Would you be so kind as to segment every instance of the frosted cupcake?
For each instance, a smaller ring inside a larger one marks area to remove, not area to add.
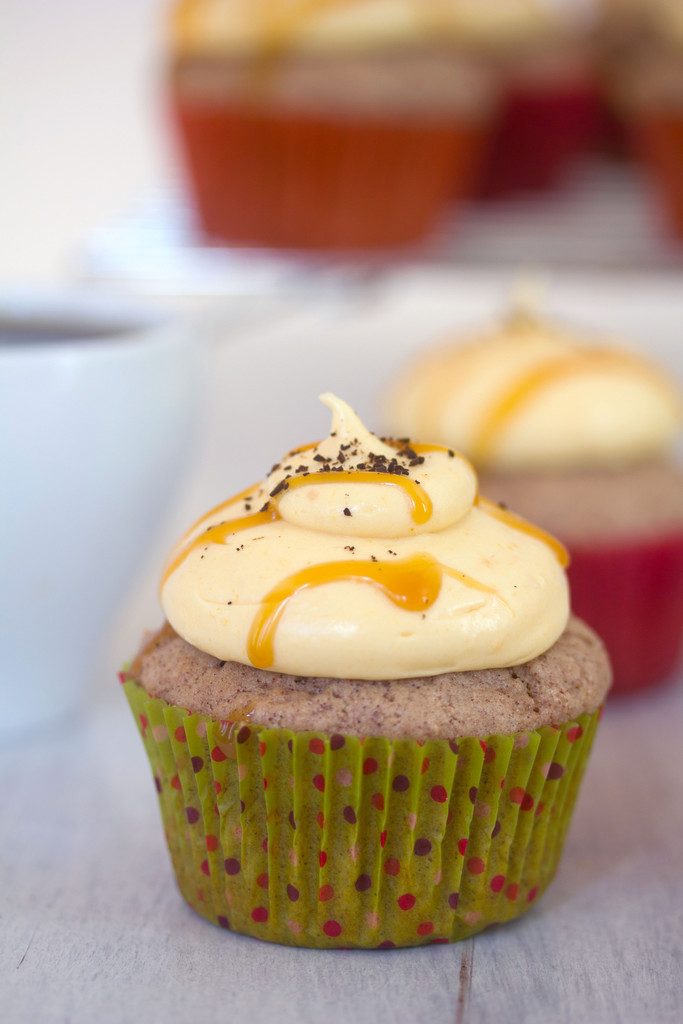
[[[285,247],[356,249],[400,245],[416,241],[432,228],[451,197],[455,180],[461,193],[471,181],[492,111],[494,84],[490,71],[460,46],[454,31],[451,4],[434,4],[416,0],[332,0],[298,4],[288,0],[184,0],[175,6],[170,45],[172,99],[189,177],[202,226],[209,235],[238,243]]]
[[[554,874],[611,673],[603,647],[589,628],[569,616],[562,548],[551,537],[478,498],[476,476],[466,460],[437,445],[389,445],[367,431],[347,405],[331,396],[322,396],[334,414],[329,438],[287,454],[266,478],[207,514],[181,539],[166,567],[160,592],[168,624],[146,644],[122,679],[152,765],[171,856],[182,895],[196,911],[222,927],[273,941],[304,946],[386,947],[453,941],[526,911]]]
[[[601,339],[584,338],[521,311],[502,324],[474,337],[421,354],[396,383],[388,399],[387,423],[400,434],[413,433],[461,448],[480,468],[484,492],[545,526],[564,541],[571,553],[570,577],[573,609],[598,631],[608,647],[615,671],[615,692],[636,689],[669,676],[678,662],[683,632],[683,474],[670,457],[681,419],[681,401],[668,379],[650,363]]]

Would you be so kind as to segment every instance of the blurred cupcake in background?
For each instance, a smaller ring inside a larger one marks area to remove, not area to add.
[[[500,118],[490,149],[480,189],[481,196],[497,197],[517,192],[548,189],[558,184],[574,159],[588,148],[597,136],[601,119],[601,101],[596,69],[594,32],[597,22],[597,0],[453,0],[461,38],[477,49],[484,60],[491,62],[503,91]]]
[[[402,0],[183,0],[175,5],[171,28],[171,99],[200,223],[207,235],[236,243],[297,248],[358,249],[409,244],[428,233],[455,192],[468,191],[492,114],[494,90],[490,69],[459,45],[452,1]]]
[[[612,43],[608,58],[610,85],[614,100],[628,126],[636,152],[646,168],[659,193],[671,231],[683,239],[683,3],[679,0],[609,0],[612,11]]]
[[[681,421],[681,400],[664,374],[645,360],[599,338],[580,336],[520,308],[494,328],[420,354],[395,382],[388,396],[386,422],[395,436],[411,435],[450,445],[468,455],[479,469],[481,493],[540,523],[567,544],[572,559],[569,573],[574,611],[595,628],[608,646],[615,673],[614,692],[632,691],[667,678],[677,665],[683,634],[683,473],[670,457]]]

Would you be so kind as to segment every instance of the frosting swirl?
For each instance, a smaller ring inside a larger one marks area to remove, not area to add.
[[[664,375],[646,361],[602,342],[587,345],[568,332],[548,323],[526,310],[518,310],[502,325],[467,342],[442,346],[420,355],[396,381],[388,396],[385,415],[390,428],[459,446],[479,466],[504,470],[616,466],[663,454],[674,443],[681,419],[681,401]]]
[[[477,496],[476,477],[469,463],[450,449],[381,440],[368,432],[352,410],[337,397],[323,396],[333,415],[331,434],[323,441],[289,453],[264,480],[210,511],[190,529],[173,551],[162,580],[161,601],[169,622],[186,641],[216,657],[294,675],[368,679],[409,678],[451,671],[508,666],[525,662],[549,648],[564,630],[568,617],[568,595],[560,545],[546,534]]]

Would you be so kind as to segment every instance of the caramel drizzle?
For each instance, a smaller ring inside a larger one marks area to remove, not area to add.
[[[566,568],[569,564],[570,558],[567,550],[561,542],[551,534],[530,522],[482,496],[477,496],[475,503],[481,510],[511,527],[546,544],[555,554],[561,567]]]
[[[519,377],[510,387],[501,394],[484,416],[472,444],[472,455],[476,463],[483,464],[489,461],[502,431],[520,410],[542,391],[555,382],[591,370],[610,370],[616,364],[643,370],[640,362],[621,353],[585,350],[586,351],[546,362],[529,370]]]
[[[224,543],[227,537],[234,533],[280,520],[279,503],[286,494],[301,487],[322,484],[370,483],[399,487],[409,498],[412,520],[419,525],[428,522],[433,512],[433,505],[427,492],[416,482],[410,478],[393,474],[359,470],[352,470],[347,472],[329,471],[314,472],[307,476],[294,476],[287,479],[287,487],[269,500],[266,507],[260,511],[225,521],[208,528],[183,546],[183,541],[208,519],[228,508],[258,489],[259,485],[246,489],[227,501],[217,506],[195,523],[182,539],[180,551],[169,563],[162,574],[161,587],[194,549],[209,543]]]
[[[336,561],[310,566],[291,575],[280,582],[264,597],[250,629],[247,644],[247,654],[251,663],[257,668],[266,669],[273,665],[275,632],[291,599],[303,590],[341,581],[352,581],[366,583],[376,587],[396,606],[406,611],[423,612],[433,605],[440,593],[444,574],[451,576],[467,586],[489,595],[498,596],[496,590],[459,571],[443,565],[428,554],[419,554],[392,562],[377,562],[370,560]]]

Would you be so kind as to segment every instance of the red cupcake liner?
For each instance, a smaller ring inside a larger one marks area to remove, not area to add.
[[[595,629],[606,644],[614,670],[613,694],[625,694],[651,686],[671,676],[679,663],[683,638],[683,533],[665,538],[595,547],[570,546],[571,562],[569,573],[573,611]]]
[[[382,120],[318,115],[216,103],[175,95],[172,104],[201,226],[208,236],[234,243],[290,248],[353,250],[406,245],[421,239],[432,229],[446,205],[452,206],[453,182],[460,180],[459,195],[467,191],[482,144],[482,127],[476,123],[454,123],[450,121]]]
[[[514,84],[506,90],[498,125],[494,132],[481,184],[480,194],[482,198],[497,198],[516,192],[547,190],[557,186],[575,159],[590,148],[599,137],[603,115],[603,108],[599,90],[593,83],[575,83],[571,85],[551,86],[543,89]]]
[[[670,228],[674,235],[683,239],[683,109],[658,112],[641,112],[634,128],[635,142],[638,153],[643,163],[647,168],[658,190]]]

